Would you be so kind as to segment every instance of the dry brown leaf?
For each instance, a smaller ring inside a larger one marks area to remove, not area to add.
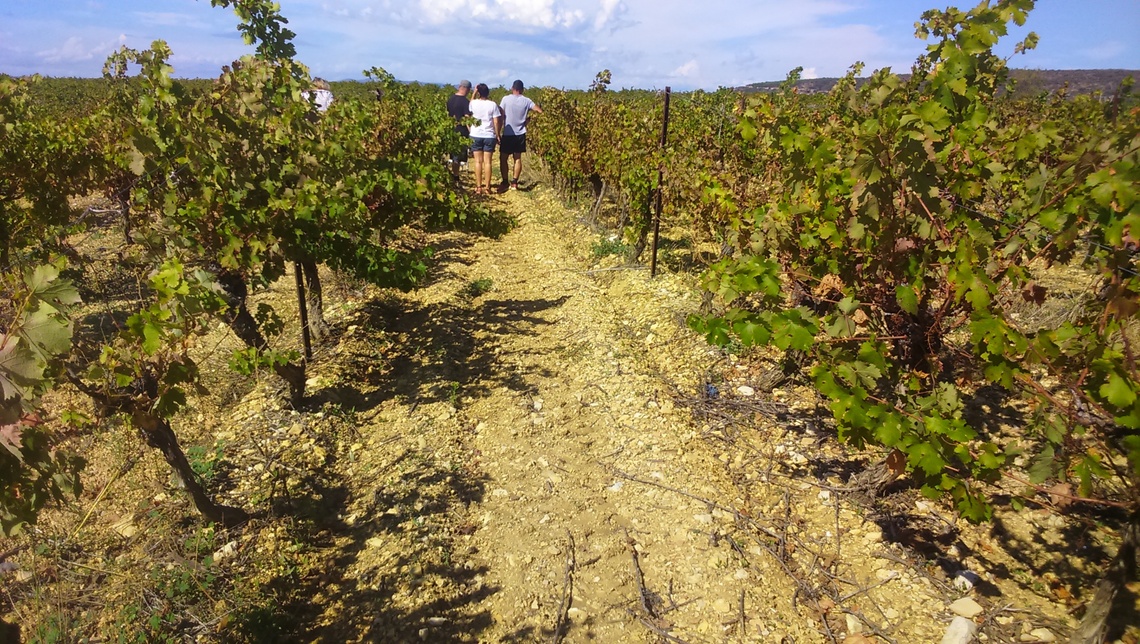
[[[1054,594],[1058,599],[1066,604],[1070,604],[1073,602],[1074,598],[1071,592],[1064,586],[1059,586],[1054,589]]]
[[[1051,501],[1057,508],[1062,509],[1072,504],[1072,486],[1068,483],[1060,483],[1055,485],[1047,490],[1050,496]]]
[[[885,462],[886,466],[895,476],[899,476],[905,473],[906,465],[906,457],[899,449],[894,449],[887,457]]]

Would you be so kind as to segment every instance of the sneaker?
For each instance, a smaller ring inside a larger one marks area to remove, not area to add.
[[[515,181],[511,181],[510,186],[510,190],[518,190],[518,182],[517,180]]]

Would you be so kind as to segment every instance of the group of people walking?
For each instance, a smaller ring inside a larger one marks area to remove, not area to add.
[[[514,80],[510,93],[497,104],[489,98],[490,92],[487,84],[481,83],[474,87],[474,99],[466,98],[472,89],[471,81],[463,80],[457,85],[457,91],[448,99],[447,111],[456,121],[456,131],[471,139],[470,148],[473,155],[477,194],[491,194],[493,155],[497,146],[500,151],[500,189],[517,189],[522,165],[521,156],[526,150],[527,123],[532,112],[542,114],[542,109],[524,94],[525,88],[521,80]],[[457,177],[461,160],[466,158],[468,152],[464,149],[452,157],[452,171]],[[463,121],[469,115],[477,122],[469,128]]]

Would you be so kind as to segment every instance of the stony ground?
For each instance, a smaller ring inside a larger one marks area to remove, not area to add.
[[[847,452],[836,445],[809,390],[787,382],[776,387],[766,361],[710,348],[683,323],[701,304],[694,277],[667,271],[656,278],[590,252],[596,239],[552,193],[540,189],[490,196],[489,203],[517,220],[517,226],[499,239],[452,232],[438,238],[440,269],[428,288],[401,295],[348,286],[328,288],[333,335],[310,365],[309,404],[299,411],[284,408],[270,376],[247,384],[222,375],[209,384],[221,403],[200,403],[178,423],[184,442],[206,447],[196,458],[224,501],[261,512],[248,526],[230,533],[203,529],[168,483],[162,462],[119,430],[90,447],[93,461],[105,464],[90,478],[81,511],[52,515],[34,541],[53,544],[54,563],[38,545],[12,557],[19,572],[5,581],[11,612],[37,640],[59,632],[108,637],[140,614],[163,617],[134,641],[168,637],[173,641],[758,642],[938,642],[956,616],[970,621],[985,641],[1053,641],[1074,625],[1071,615],[1114,547],[1090,519],[1078,520],[1044,506],[1000,514],[994,527],[967,527],[945,507],[903,488],[872,502],[847,485],[849,475],[880,455]],[[201,360],[206,371],[221,374],[231,340],[220,330]],[[286,307],[293,287],[285,280],[262,296]],[[156,583],[188,569],[185,585]]]
[[[591,235],[547,192],[493,196],[520,224],[502,239],[457,242],[445,251],[446,274],[426,290],[373,307],[353,333],[381,332],[408,357],[388,376],[395,395],[364,414],[357,472],[377,472],[375,493],[352,503],[350,516],[373,525],[339,547],[356,554],[338,561],[350,586],[368,583],[391,597],[388,616],[365,627],[344,617],[362,607],[333,606],[323,617],[340,638],[494,641],[679,641],[696,642],[937,641],[957,611],[977,620],[994,640],[1042,641],[1066,627],[1065,607],[1013,583],[999,590],[987,568],[991,537],[966,544],[951,512],[908,495],[886,520],[845,499],[843,464],[851,457],[829,442],[807,390],[776,389],[770,399],[757,393],[763,370],[711,348],[687,329],[683,318],[700,307],[692,277],[667,274],[650,280],[646,270],[629,270],[589,256]],[[1048,527],[1023,521],[1035,542]],[[330,360],[329,382],[345,382]]]

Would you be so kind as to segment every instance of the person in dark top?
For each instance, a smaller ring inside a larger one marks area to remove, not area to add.
[[[461,164],[465,163],[468,156],[469,144],[469,128],[462,123],[463,118],[470,114],[468,94],[472,86],[469,80],[464,79],[458,83],[456,92],[448,98],[447,109],[450,116],[456,120],[455,131],[462,135],[465,142],[463,148],[451,153],[449,166],[452,174],[458,184]]]

